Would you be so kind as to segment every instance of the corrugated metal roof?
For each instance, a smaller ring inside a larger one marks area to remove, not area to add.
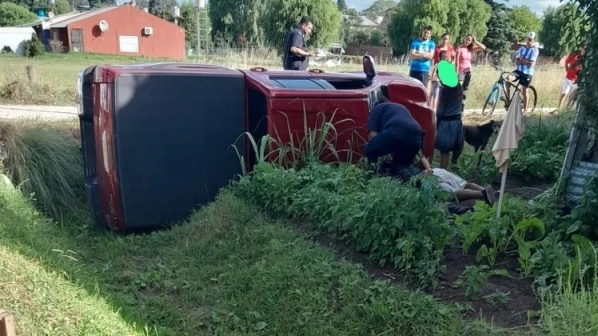
[[[40,25],[43,23],[41,22],[57,23],[77,16],[85,13],[87,12],[73,12],[71,13],[70,13],[58,15],[51,19],[47,18],[41,19],[39,19],[33,22],[21,25],[18,27],[31,27],[35,26]]]
[[[115,9],[119,7],[117,6],[109,6],[111,7],[107,7],[91,10],[88,12],[81,13],[81,14],[63,21],[57,23],[53,23],[51,24],[51,28],[64,28],[68,26],[68,25],[78,21],[92,17]]]

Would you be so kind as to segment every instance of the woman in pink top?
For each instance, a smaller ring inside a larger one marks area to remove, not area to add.
[[[465,104],[466,100],[466,96],[469,85],[471,81],[471,69],[472,67],[471,62],[474,52],[485,51],[486,46],[476,40],[472,34],[467,34],[465,37],[464,42],[461,46],[457,47],[456,67],[459,75],[459,80],[462,85],[463,89],[463,100],[462,109],[464,109]]]

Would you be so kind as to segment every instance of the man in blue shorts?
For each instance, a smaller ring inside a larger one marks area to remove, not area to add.
[[[521,87],[523,102],[523,113],[527,112],[528,100],[528,91],[527,89],[531,83],[536,61],[539,55],[539,50],[535,45],[535,32],[529,32],[527,36],[526,45],[522,46],[519,48],[515,57],[515,62],[517,67],[514,73],[517,77],[522,88]],[[507,92],[510,95],[509,85]]]
[[[428,26],[423,29],[420,37],[412,41],[409,55],[411,60],[409,76],[418,80],[427,88],[431,64],[434,54],[435,46],[435,42],[431,40],[432,26]]]
[[[390,102],[384,97],[371,111],[368,120],[368,142],[364,149],[365,154],[368,160],[368,164],[377,163],[379,157],[392,154],[393,158],[390,167],[390,172],[392,176],[398,176],[402,175],[402,170],[408,169],[423,146],[423,138],[424,134],[420,125],[413,117],[406,107],[401,104]]]

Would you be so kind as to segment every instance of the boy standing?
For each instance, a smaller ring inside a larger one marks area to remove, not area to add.
[[[423,29],[420,37],[416,39],[411,43],[409,56],[411,60],[409,76],[418,80],[423,83],[424,87],[428,87],[429,74],[432,60],[434,56],[435,42],[431,40],[432,26],[428,26]]]

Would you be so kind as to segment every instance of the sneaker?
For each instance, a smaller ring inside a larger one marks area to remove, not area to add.
[[[485,202],[487,202],[492,207],[495,201],[495,191],[491,188],[493,187],[488,186],[485,190],[482,191],[482,193],[484,197]]]

